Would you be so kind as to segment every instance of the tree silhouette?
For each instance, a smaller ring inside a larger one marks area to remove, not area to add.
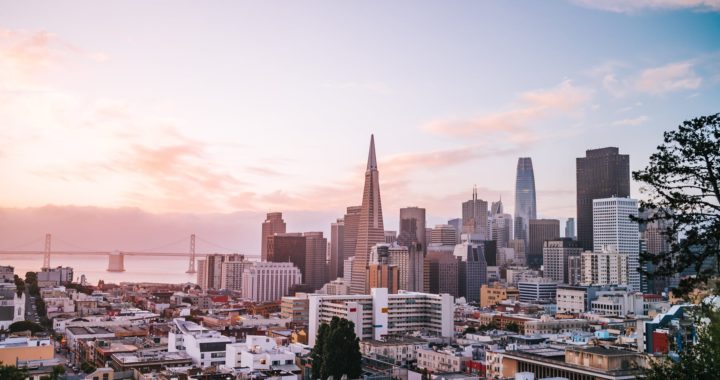
[[[28,375],[26,370],[20,369],[15,366],[0,364],[0,379],[7,380],[25,380]]]
[[[359,340],[354,331],[354,323],[343,318],[333,317],[329,325],[324,323],[319,327],[315,345],[311,354],[312,362],[312,371],[313,379],[321,378],[326,379],[331,376],[336,379],[340,379],[344,375],[351,379],[359,378],[362,372],[361,363],[361,356],[359,346]]]
[[[641,210],[651,210],[651,215],[634,218],[641,223],[663,221],[664,228],[662,233],[669,244],[668,251],[653,255],[646,252],[641,253],[641,262],[652,264],[652,269],[640,268],[649,278],[670,277],[684,272],[689,275],[683,278],[676,292],[681,295],[686,294],[720,273],[720,114],[696,118],[682,123],[677,129],[664,133],[664,141],[651,156],[647,168],[633,172],[633,178],[642,183],[641,192],[648,197],[640,202]]]

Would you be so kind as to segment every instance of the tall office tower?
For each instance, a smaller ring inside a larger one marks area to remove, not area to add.
[[[337,222],[331,224],[330,249],[329,276],[328,280],[331,281],[343,276],[344,246],[345,228],[344,219],[337,219]]]
[[[568,256],[567,267],[568,279],[567,283],[573,286],[581,284],[583,280],[582,263],[582,253],[578,254],[572,254]]]
[[[487,225],[488,223],[488,206],[487,202],[477,198],[477,188],[474,186],[473,191],[472,199],[462,203],[462,219],[463,227],[462,229],[463,233],[474,234],[479,234],[484,239],[488,237]]]
[[[612,245],[601,246],[599,252],[585,251],[581,254],[582,285],[629,285],[629,278],[628,255],[619,253],[616,247]]]
[[[276,234],[267,238],[267,262],[290,262],[299,269],[304,279],[306,274],[306,238],[300,233],[286,233],[282,234]]]
[[[620,254],[628,256],[627,260],[630,270],[628,274],[630,288],[636,291],[640,291],[640,274],[637,270],[639,266],[639,227],[637,222],[631,220],[631,215],[636,217],[638,213],[638,201],[630,198],[611,197],[613,198],[593,199],[593,237],[594,251],[599,252],[603,246],[610,245],[615,246]]]
[[[491,203],[490,214],[492,216],[502,214],[504,213],[504,208],[501,197],[497,202],[493,202]]]
[[[645,242],[645,251],[653,255],[669,252],[670,248],[670,243],[666,234],[667,228],[671,226],[671,222],[666,220],[656,220],[648,223],[640,224],[641,239]],[[647,279],[647,292],[657,294],[662,292],[667,288],[671,286],[676,286],[675,284],[678,280],[677,275],[670,277],[662,277],[656,276],[651,279]],[[647,218],[654,214],[654,210],[645,210],[640,213],[641,218]],[[653,263],[645,263],[645,269],[651,272],[655,269]],[[640,252],[644,252],[641,246]]]
[[[205,259],[201,259],[197,261],[197,285],[201,287],[202,289],[206,289],[207,279],[207,273],[205,272],[206,268]]]
[[[238,261],[226,261],[221,264],[221,284],[220,288],[229,290],[240,291],[242,290],[242,275],[244,271],[252,262],[244,260]]]
[[[465,297],[468,302],[479,302],[480,298],[480,289],[483,284],[487,284],[487,270],[488,264],[486,260],[484,245],[471,243],[466,241],[455,246],[453,254],[458,260],[458,288],[459,296]]]
[[[417,244],[421,245],[419,248],[421,252],[426,252],[426,211],[424,208],[414,207],[406,207],[400,209],[400,220],[399,233],[397,241],[399,245],[410,247],[410,245],[415,244],[417,250]]]
[[[344,216],[344,246],[343,251],[344,257],[343,261],[355,256],[357,245],[357,235],[359,226],[361,206],[351,206],[346,208],[346,213]],[[347,277],[348,281],[350,280],[351,272],[343,273],[343,277]]]
[[[525,241],[523,240],[514,239],[509,242],[508,246],[514,250],[514,264],[522,266],[527,266],[527,249]]]
[[[551,279],[559,283],[571,284],[570,279],[571,275],[569,267],[569,258],[578,256],[582,253],[582,249],[577,242],[569,238],[548,240],[543,243],[543,276]]]
[[[267,237],[274,235],[276,233],[286,233],[286,224],[282,218],[282,212],[272,212],[266,214],[266,220],[262,223],[261,244],[261,261],[267,261],[267,252],[266,241]]]
[[[306,241],[306,250],[305,263],[306,273],[303,278],[307,286],[311,289],[316,290],[321,288],[324,284],[328,282],[328,273],[326,257],[327,255],[327,241],[322,232],[305,232],[303,235]]]
[[[573,218],[568,218],[565,225],[564,237],[567,238],[574,239],[576,238],[575,229],[575,219]]]
[[[244,270],[242,278],[243,283],[242,290],[243,297],[251,300],[255,302],[270,302],[279,300],[284,296],[289,295],[290,289],[294,286],[302,283],[302,276],[298,268],[291,263],[283,262],[255,262]]]
[[[197,284],[204,290],[213,289],[221,289],[222,283],[222,266],[223,262],[238,261],[244,261],[244,255],[238,254],[230,254],[226,255],[220,254],[213,254],[208,256],[203,260],[198,263],[203,266],[201,270],[202,276],[198,273],[198,278],[203,281]]]
[[[390,248],[394,246],[386,243],[384,244],[377,244],[371,248],[367,271],[367,276],[369,284],[369,288],[387,288],[389,293],[396,294],[399,287],[399,270],[398,266],[391,263],[391,255]]]
[[[390,244],[394,243],[397,239],[397,232],[395,231],[386,230],[385,232],[384,230],[384,242],[388,244]]]
[[[423,291],[423,262],[424,256],[422,251],[418,250],[416,245],[405,246],[393,244],[388,246],[388,264],[396,266],[398,270],[398,288],[403,290],[414,291]]]
[[[371,136],[368,158],[360,217],[357,233],[357,242],[353,264],[351,282],[351,292],[354,294],[368,294],[369,290],[367,281],[366,272],[370,250],[375,244],[385,242],[379,181],[379,176],[375,151],[374,136]]]
[[[516,175],[515,196],[515,214],[514,212],[515,226],[514,231],[515,239],[525,241],[525,246],[529,248],[529,221],[537,218],[536,205],[536,194],[533,168],[531,158],[527,157],[522,157],[518,159]]]
[[[462,218],[456,218],[448,221],[447,224],[451,226],[456,230],[458,238],[463,232],[462,227]],[[425,243],[429,244],[431,235],[432,234],[428,233],[427,232],[426,237],[429,240]],[[430,229],[425,229],[428,230],[432,230]]]
[[[446,245],[434,245],[432,244],[428,246],[428,252],[424,260],[424,264],[426,276],[425,283],[429,293],[438,294],[447,293],[456,297],[460,295],[458,287],[459,283],[458,278],[459,262],[453,253],[455,248],[454,245],[450,246]]]
[[[482,243],[485,260],[488,266],[493,267],[498,266],[498,249],[496,241],[492,240],[483,240]]]
[[[629,155],[621,155],[616,147],[586,150],[586,157],[576,158],[577,213],[577,238],[585,250],[594,250],[593,237],[593,199],[616,197],[630,197],[630,189]]]
[[[431,244],[450,245],[455,245],[458,241],[458,237],[455,228],[449,225],[436,225],[432,230],[430,242]]]
[[[529,221],[529,242],[527,258],[527,265],[534,269],[539,269],[543,262],[543,242],[547,240],[554,240],[560,238],[560,224],[559,220],[551,219],[534,219]]]
[[[513,227],[512,216],[509,214],[505,214],[501,213],[499,214],[495,214],[492,218],[491,230],[491,234],[492,240],[496,240],[498,248],[505,248],[509,246],[509,241],[512,240],[512,225]]]

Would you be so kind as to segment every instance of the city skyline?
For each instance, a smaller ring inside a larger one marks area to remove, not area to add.
[[[575,216],[575,159],[589,149],[612,146],[631,156],[630,171],[643,167],[665,131],[693,115],[710,113],[718,98],[720,36],[718,9],[708,6],[655,5],[560,2],[512,7],[501,4],[467,4],[459,8],[425,4],[409,8],[391,4],[382,10],[375,4],[313,6],[302,12],[294,6],[222,4],[198,13],[178,4],[175,8],[183,22],[165,22],[163,33],[150,33],[152,21],[163,21],[164,5],[147,5],[141,16],[122,3],[112,5],[116,14],[139,18],[139,26],[132,30],[120,21],[103,22],[106,8],[84,2],[82,20],[58,17],[68,11],[55,4],[43,4],[47,12],[34,12],[37,2],[3,3],[0,15],[0,120],[4,121],[0,136],[8,143],[0,151],[0,164],[10,184],[0,196],[1,224],[13,227],[36,217],[35,231],[6,230],[0,237],[15,246],[34,236],[62,228],[62,218],[109,218],[107,230],[133,229],[127,215],[136,214],[178,237],[229,220],[239,229],[253,229],[246,234],[225,226],[213,239],[240,251],[260,251],[258,219],[273,211],[283,212],[291,231],[322,231],[329,237],[329,223],[342,216],[347,206],[357,204],[366,138],[373,132],[378,137],[379,165],[383,167],[385,216],[388,229],[398,230],[398,209],[411,205],[426,208],[428,227],[460,216],[460,207],[473,183],[478,185],[478,198],[489,202],[514,199],[514,168],[517,157],[533,157],[539,218],[564,219]],[[295,33],[254,22],[271,14]],[[568,37],[565,32],[583,18],[583,36]],[[558,22],[540,27],[541,15],[551,12]],[[594,50],[580,57],[568,53],[591,46]],[[637,184],[632,182],[630,195],[639,199]],[[281,49],[296,42],[304,51]],[[349,11],[358,16],[340,27]],[[302,15],[321,15],[311,24]],[[139,235],[118,236],[118,243]],[[505,24],[504,17],[524,21]],[[91,237],[81,242],[96,248]],[[665,28],[670,21],[683,28]],[[505,212],[515,214],[511,201]],[[245,22],[226,18],[229,13]]]

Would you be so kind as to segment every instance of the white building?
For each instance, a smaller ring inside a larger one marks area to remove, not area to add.
[[[7,329],[12,323],[25,320],[25,295],[23,292],[18,298],[17,291],[17,286],[13,283],[0,283],[0,329]]]
[[[244,269],[242,281],[243,282],[242,289],[243,297],[251,300],[255,302],[264,302],[280,300],[284,296],[288,295],[291,287],[302,283],[302,276],[299,269],[289,262],[256,262]]]
[[[588,311],[590,302],[589,298],[590,296],[589,291],[590,287],[574,286],[563,285],[557,287],[556,297],[557,313],[560,314],[579,314]]]
[[[220,332],[208,329],[204,327],[180,318],[175,318],[168,334],[168,352],[185,352],[192,358],[193,364],[204,368],[214,366],[225,364],[226,360],[226,346],[236,341],[231,337],[223,336]]]
[[[413,247],[413,249],[395,244],[388,246],[388,265],[395,265],[398,269],[398,285],[399,289],[411,291],[421,291],[423,286],[423,253]]]
[[[454,298],[448,294],[433,294],[401,291],[397,294],[388,294],[387,288],[373,288],[370,295],[340,295],[336,296],[322,295],[308,295],[309,301],[309,345],[313,346],[318,329],[321,323],[329,323],[334,316],[347,319],[355,324],[355,333],[361,340],[370,339],[380,340],[388,336],[394,336],[406,335],[411,332],[418,332],[430,335],[450,338],[454,335],[453,326]]]
[[[597,252],[584,251],[581,255],[581,259],[582,285],[629,285],[629,256],[618,252],[615,246],[611,245],[606,246],[601,246],[601,249]]]
[[[640,291],[640,275],[634,268],[639,268],[639,227],[637,222],[631,220],[630,216],[638,216],[638,201],[630,198],[605,198],[593,200],[593,248],[594,252],[600,252],[605,245],[614,245],[621,255],[627,255],[628,267],[633,269],[628,274],[629,286],[635,291]]]
[[[253,263],[243,260],[241,261],[229,261],[221,263],[221,288],[230,290],[241,291],[242,289],[242,280],[243,272]]]
[[[279,371],[292,372],[301,370],[294,364],[295,358],[295,354],[290,350],[277,346],[276,341],[272,338],[266,336],[248,335],[244,343],[239,343],[227,344],[226,349],[225,366],[233,368],[241,368],[250,372],[263,371]],[[289,372],[288,376],[282,376],[278,379],[287,380],[294,380],[298,377]]]
[[[523,302],[551,301],[554,302],[556,298],[556,293],[557,283],[547,278],[534,278],[518,282],[519,300]]]
[[[52,286],[56,286],[61,285],[72,282],[74,274],[73,268],[69,267],[56,267],[58,268],[47,269],[37,273],[38,287]]]
[[[622,317],[630,315],[641,316],[644,310],[644,303],[643,294],[639,292],[634,292],[623,290],[611,290],[609,291],[597,291],[597,298],[591,302],[591,312],[595,314],[609,316],[617,316]]]

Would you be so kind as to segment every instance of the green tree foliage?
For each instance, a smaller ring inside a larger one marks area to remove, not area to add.
[[[665,132],[663,142],[651,156],[647,168],[633,172],[633,178],[643,184],[640,191],[648,198],[640,203],[641,209],[654,211],[651,216],[636,219],[641,223],[656,221],[666,221],[663,233],[670,244],[668,252],[652,255],[645,252],[641,254],[641,261],[654,264],[651,270],[640,269],[650,277],[669,277],[690,269],[694,275],[683,278],[676,294],[686,294],[720,273],[720,113],[685,121],[675,130]]]
[[[312,362],[312,379],[317,379],[321,377],[321,367],[323,366],[323,362],[324,346],[327,339],[328,332],[330,328],[328,324],[323,323],[319,326],[316,341],[316,342],[311,354]]]
[[[513,322],[510,322],[505,325],[505,330],[508,331],[518,333],[520,332],[520,327],[517,323]]]
[[[25,380],[28,376],[26,371],[24,369],[20,369],[14,366],[8,365],[0,364],[0,379],[7,380]]]
[[[82,371],[87,374],[89,374],[95,371],[96,369],[96,367],[88,362],[87,361],[83,361],[80,366],[81,371]]]
[[[18,275],[14,275],[14,282],[16,286],[17,292],[17,297],[21,297],[24,292],[26,287],[24,282],[22,278],[21,279]]]
[[[698,329],[698,342],[693,345],[687,345],[679,352],[679,356],[673,359],[669,358],[652,363],[649,369],[645,371],[645,380],[662,380],[675,379],[680,380],[689,379],[716,379],[720,373],[720,312],[707,310],[707,305],[705,310],[698,314],[706,316],[704,321],[697,323]]]
[[[31,331],[33,334],[44,331],[43,327],[33,322],[29,321],[19,321],[11,324],[8,328],[11,333],[18,332],[27,331]]]
[[[362,372],[361,363],[361,357],[359,345],[359,340],[354,331],[354,323],[334,316],[330,324],[323,324],[319,327],[315,345],[311,354],[312,360],[312,374],[314,379],[320,378],[325,379],[331,376],[337,380],[346,374],[351,379],[359,378]]]

